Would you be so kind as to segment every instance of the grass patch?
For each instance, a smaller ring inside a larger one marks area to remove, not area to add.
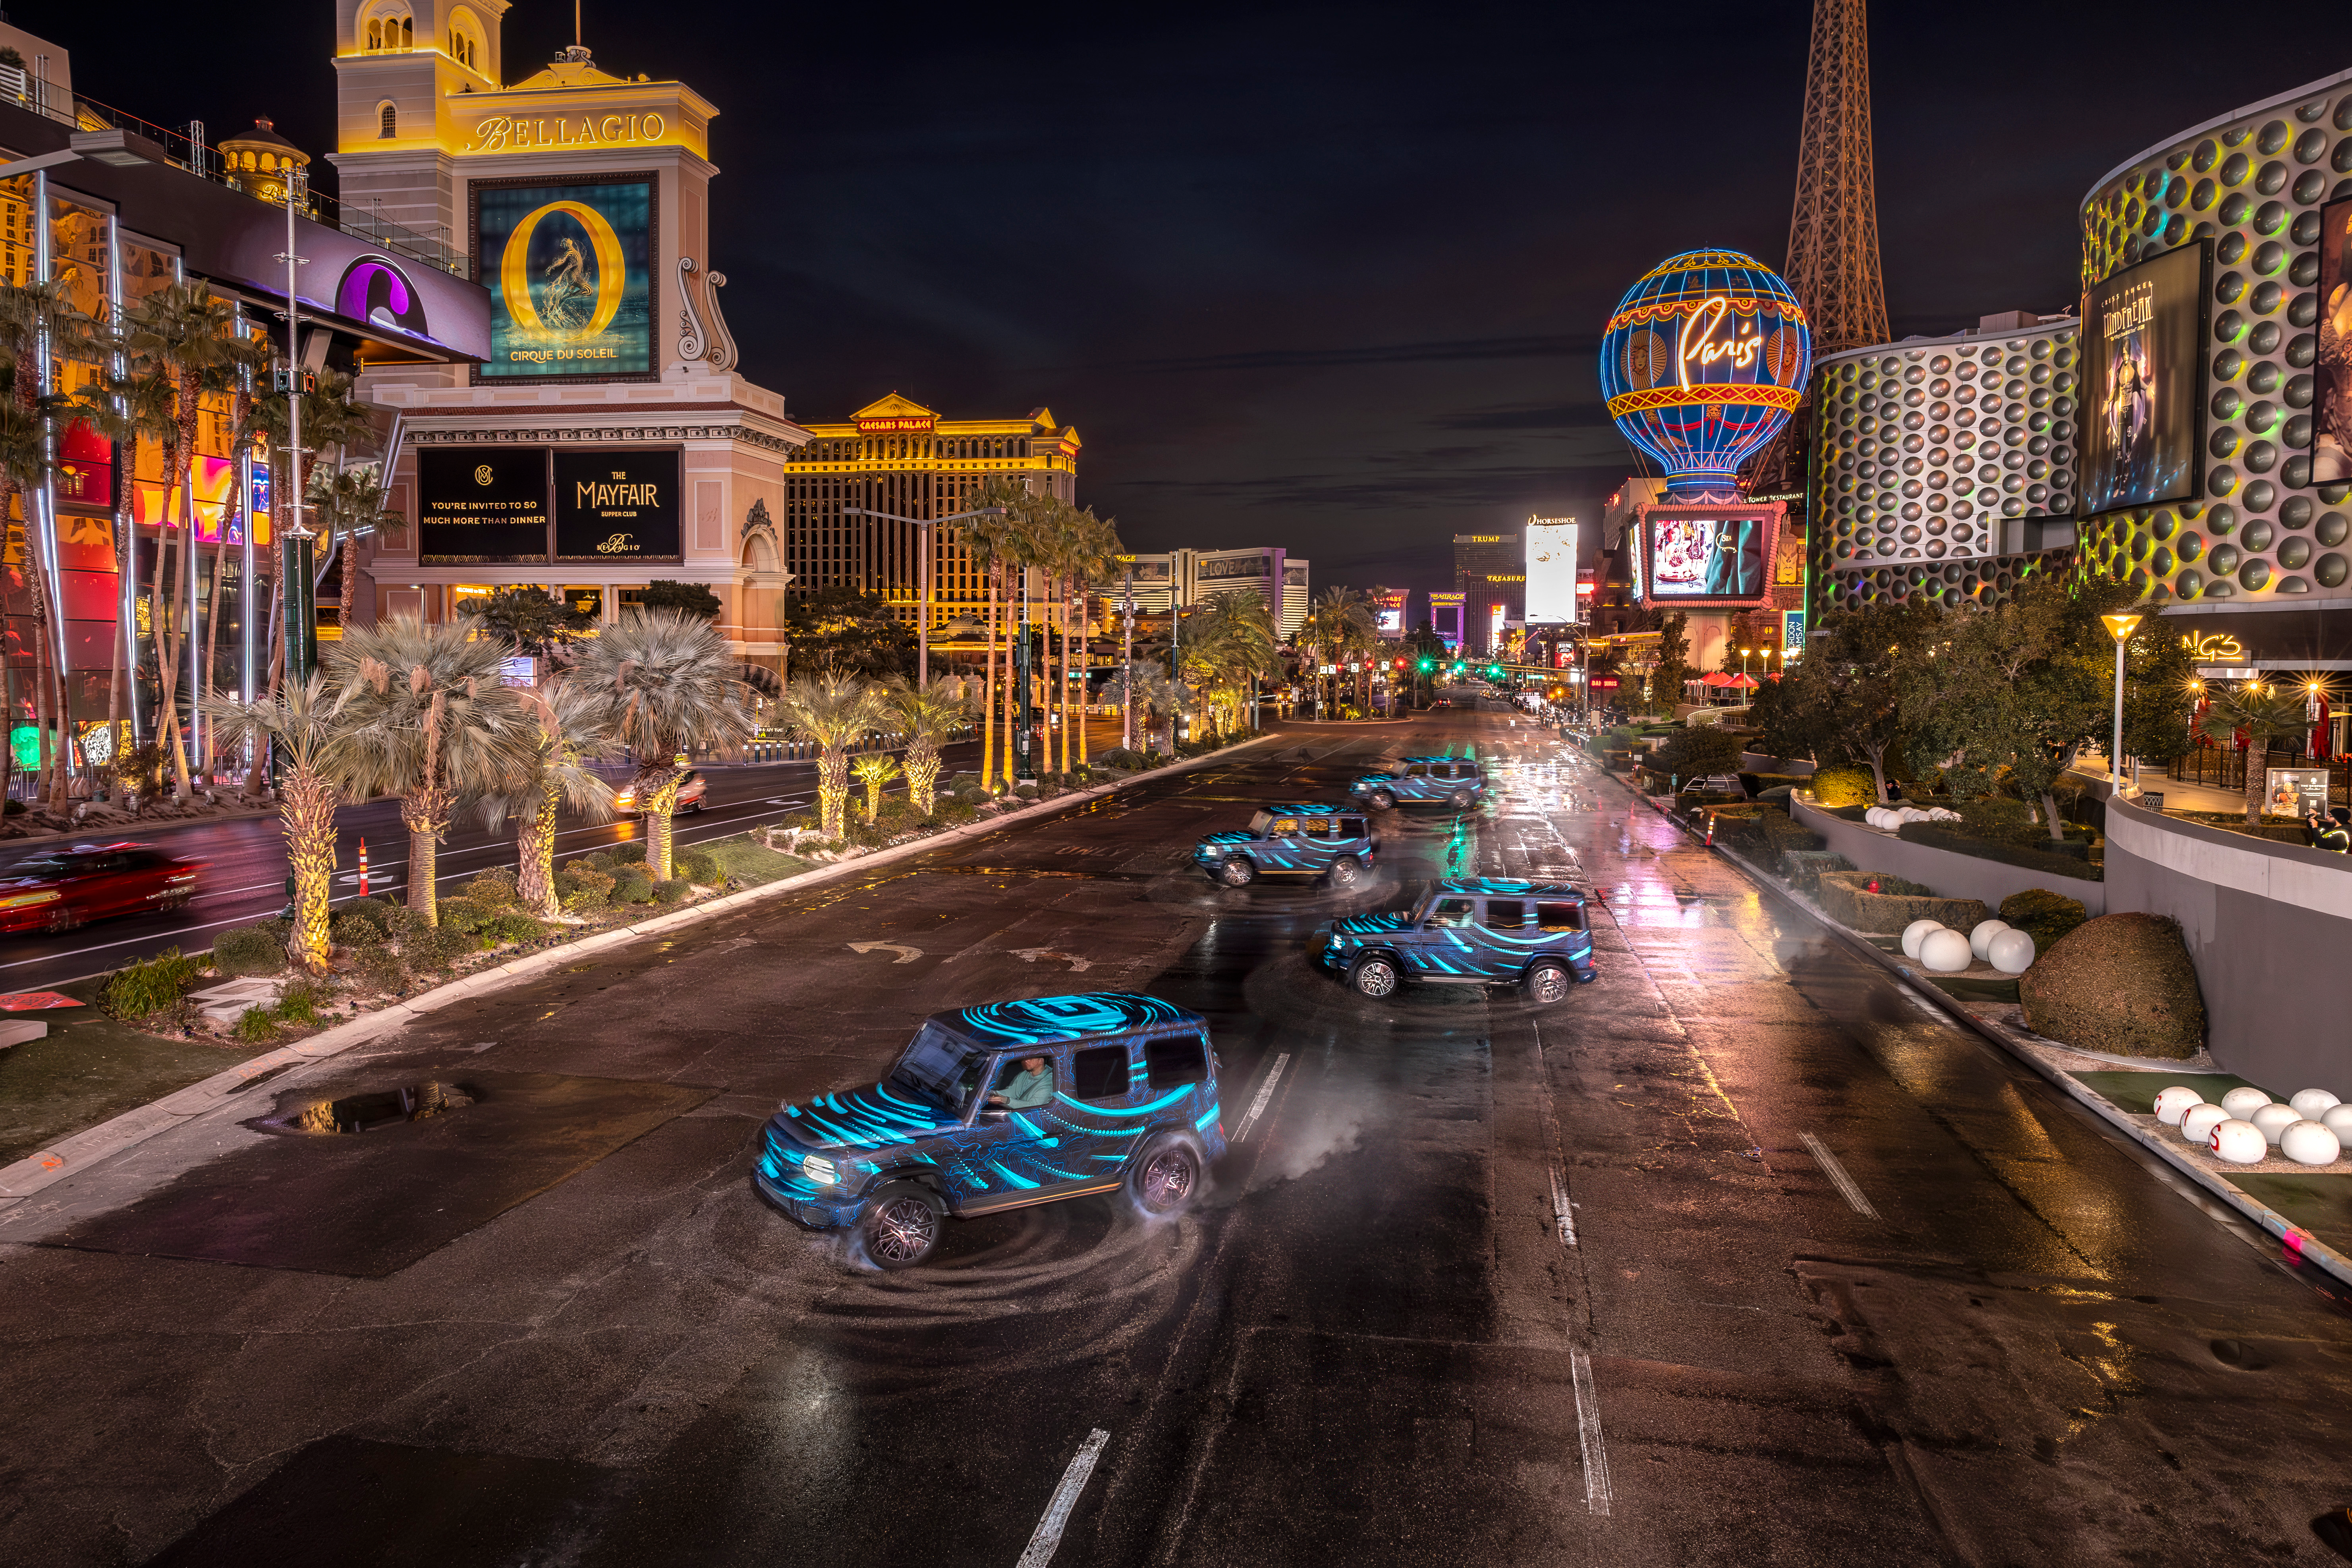
[[[748,887],[776,881],[816,868],[814,862],[768,848],[747,836],[735,836],[704,843],[698,849],[716,862],[732,882]]]

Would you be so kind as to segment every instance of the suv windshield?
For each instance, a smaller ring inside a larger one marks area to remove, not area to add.
[[[968,1106],[988,1057],[934,1022],[927,1022],[890,1071],[889,1081],[924,1095],[961,1116]]]

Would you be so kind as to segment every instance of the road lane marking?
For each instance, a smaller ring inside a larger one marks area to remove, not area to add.
[[[1059,950],[1042,947],[1034,947],[1029,949],[1009,950],[1011,954],[1032,963],[1041,959],[1061,960],[1068,963],[1073,973],[1082,973],[1092,967],[1091,960]]]
[[[899,955],[893,960],[894,964],[910,963],[924,955],[921,949],[903,944],[880,942],[854,942],[845,944],[853,952],[863,954],[879,950],[891,952]]]
[[[1605,1518],[1611,1515],[1612,1499],[1595,1385],[1587,1353],[1581,1350],[1571,1350],[1572,1382],[1579,1425],[1589,1511]]]
[[[1245,1141],[1265,1110],[1290,1058],[1288,1052],[1277,1056],[1268,1075],[1241,1122],[1232,1142],[1238,1143]]]
[[[1562,1245],[1566,1247],[1574,1248],[1578,1244],[1571,1210],[1572,1206],[1567,1197],[1559,1171],[1555,1165],[1549,1172],[1553,1205]]]
[[[1093,1428],[1066,1468],[1045,1512],[1016,1564],[1016,1568],[1044,1568],[1056,1551],[1073,1508],[1087,1481],[1110,1435],[1105,1429]]]
[[[1841,1194],[1858,1214],[1873,1220],[1879,1220],[1880,1216],[1842,1164],[1816,1136],[1808,1131],[1801,1134],[1801,1140]]]

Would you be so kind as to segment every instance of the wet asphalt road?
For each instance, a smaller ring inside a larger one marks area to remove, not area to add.
[[[1813,931],[1537,731],[1460,712],[1407,728],[1303,728],[1059,816],[844,879],[450,1011],[0,1212],[0,1331],[18,1438],[0,1457],[0,1561],[48,1563],[1035,1564],[1032,1537],[1081,1450],[1097,1451],[1052,1562],[1070,1564],[2333,1563],[2310,1521],[2347,1502],[2352,1327],[2315,1288],[2012,1062]],[[1096,1197],[953,1225],[933,1267],[877,1277],[761,1205],[745,1180],[759,1124],[776,1101],[867,1080],[926,1012],[994,997],[1143,987],[1211,1016],[1223,1063],[1227,1130],[1263,1092],[1265,1109],[1194,1215],[1153,1226]],[[1309,967],[1304,939],[1336,912],[1396,904],[1449,864],[1492,874],[1569,875],[1605,894],[1597,983],[1539,1012],[1510,994],[1438,989],[1367,1004]],[[1365,891],[1213,888],[1188,868],[1191,839],[1265,801],[1328,795],[1379,757],[1465,742],[1505,765],[1501,799],[1474,818],[1385,817],[1382,876]],[[303,1135],[283,1124],[305,1102],[433,1078],[475,1088],[471,1110],[360,1138]]]
[[[45,840],[13,846],[0,858],[0,869],[65,842],[129,840],[204,861],[207,868],[194,898],[182,910],[105,921],[69,932],[0,934],[0,990],[27,990],[110,970],[174,945],[190,952],[207,948],[220,931],[273,916],[285,903],[285,846],[274,816],[94,832],[87,839]],[[678,817],[675,831],[679,845],[739,833],[807,807],[814,795],[814,763],[702,765],[710,784],[703,810]],[[409,841],[395,802],[386,799],[340,811],[337,902],[361,896],[356,868],[362,841],[368,843],[371,894],[399,896],[404,888]],[[515,862],[513,825],[494,835],[470,816],[454,826],[436,856],[436,879],[445,890],[490,866]],[[557,840],[559,860],[636,837],[641,830],[634,817],[592,826],[568,816]],[[977,769],[979,746],[969,742],[946,748],[946,771]]]

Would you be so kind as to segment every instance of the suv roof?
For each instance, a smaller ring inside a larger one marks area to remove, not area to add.
[[[1359,816],[1365,815],[1362,805],[1345,804],[1281,804],[1262,806],[1256,809],[1276,816],[1332,816],[1342,815]]]
[[[1506,879],[1468,878],[1442,879],[1433,884],[1432,891],[1468,895],[1549,898],[1583,897],[1582,893],[1571,885]]]
[[[1441,754],[1407,756],[1401,760],[1405,764],[1461,763],[1478,765],[1478,759],[1467,756],[1453,756]]]
[[[930,1019],[985,1049],[1053,1044],[1149,1028],[1205,1026],[1204,1017],[1156,997],[1136,993],[1090,993],[998,1002],[935,1014]]]

